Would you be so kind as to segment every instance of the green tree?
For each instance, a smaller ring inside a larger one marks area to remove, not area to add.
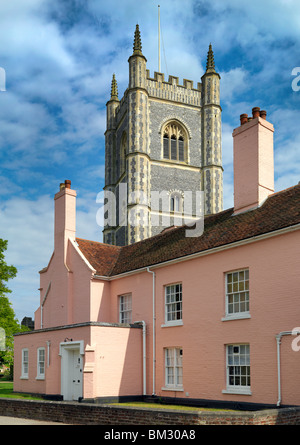
[[[0,328],[5,331],[5,349],[0,352],[0,366],[5,365],[11,369],[13,364],[13,336],[14,334],[23,330],[15,316],[15,314],[11,304],[6,294],[11,292],[11,291],[6,284],[8,280],[14,278],[17,273],[17,269],[13,266],[6,265],[4,252],[7,250],[7,241],[0,238]]]

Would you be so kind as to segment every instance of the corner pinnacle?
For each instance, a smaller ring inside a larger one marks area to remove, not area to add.
[[[136,26],[134,37],[133,54],[142,54],[142,50],[141,37],[138,23]]]
[[[215,72],[215,67],[214,56],[212,48],[212,46],[210,43],[209,48],[209,49],[207,57],[206,72]]]
[[[117,82],[115,76],[115,74],[113,74],[113,76],[111,86],[111,100],[119,100],[118,97],[118,93]]]

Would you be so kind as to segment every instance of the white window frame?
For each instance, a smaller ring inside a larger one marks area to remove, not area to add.
[[[130,294],[122,294],[124,295],[119,295],[119,323],[124,324],[128,324],[132,323],[132,295]]]
[[[174,326],[178,326],[183,325],[183,321],[182,302],[183,302],[182,295],[182,283],[176,283],[164,286],[165,311],[165,324],[162,325],[162,327]],[[176,301],[176,294],[180,291],[180,299]],[[174,300],[168,301],[173,295],[175,298]],[[179,290],[176,289],[177,286],[181,286]],[[168,289],[170,291],[168,294]]]
[[[222,320],[224,321],[236,319],[250,318],[250,293],[249,286],[250,288],[249,268],[240,269],[228,272],[225,275],[225,316]],[[240,278],[243,273],[244,279]],[[244,304],[245,309],[241,309]],[[232,311],[230,311],[230,306],[232,306]],[[234,290],[234,284],[237,287]],[[233,280],[237,278],[234,282]]]
[[[162,390],[183,391],[183,365],[182,361],[183,353],[183,349],[180,347],[171,347],[169,348],[164,348],[164,359],[165,381],[165,387],[162,388]]]
[[[251,385],[250,348],[250,344],[232,344],[226,345],[226,390],[221,391],[224,393],[237,394],[251,395]]]
[[[46,359],[46,354],[45,349],[44,347],[40,347],[38,348],[37,349],[37,375],[36,379],[43,380],[45,379],[45,375]],[[41,360],[41,356],[43,352],[43,360]]]
[[[29,352],[28,348],[23,348],[21,353],[22,353],[21,372],[21,379],[28,379],[29,377]],[[25,356],[26,354],[26,358],[25,360]]]

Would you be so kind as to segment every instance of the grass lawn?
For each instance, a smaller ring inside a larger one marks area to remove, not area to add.
[[[1,381],[0,379],[0,397],[11,398],[25,399],[38,400],[43,400],[41,397],[33,396],[29,394],[15,393],[13,393],[13,382],[9,381]]]
[[[209,408],[195,407],[191,406],[179,405],[173,405],[156,403],[134,402],[129,403],[111,403],[110,405],[125,407],[141,408],[164,409],[181,410],[190,411],[235,411],[233,410],[229,410]],[[44,400],[42,397],[34,396],[30,394],[16,393],[13,392],[13,382],[9,381],[0,381],[0,397],[10,398],[14,398],[32,400]]]
[[[182,410],[189,411],[233,411],[235,410],[231,410],[208,408],[198,407],[182,405],[174,405],[155,403],[133,402],[129,403],[113,403],[109,405],[111,405],[137,408],[142,408],[163,409]]]

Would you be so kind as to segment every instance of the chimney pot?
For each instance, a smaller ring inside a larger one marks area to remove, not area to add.
[[[253,118],[261,117],[260,116],[260,108],[258,107],[254,107],[252,110],[252,114]]]
[[[265,110],[261,110],[263,111],[260,111],[260,116],[261,118],[266,120],[267,112]]]
[[[60,183],[60,191],[64,189],[65,187],[65,183]]]
[[[248,122],[248,114],[242,114],[240,115],[240,119],[241,125],[242,125]]]
[[[71,186],[71,181],[69,180],[65,180],[65,188],[69,188],[70,190]]]

